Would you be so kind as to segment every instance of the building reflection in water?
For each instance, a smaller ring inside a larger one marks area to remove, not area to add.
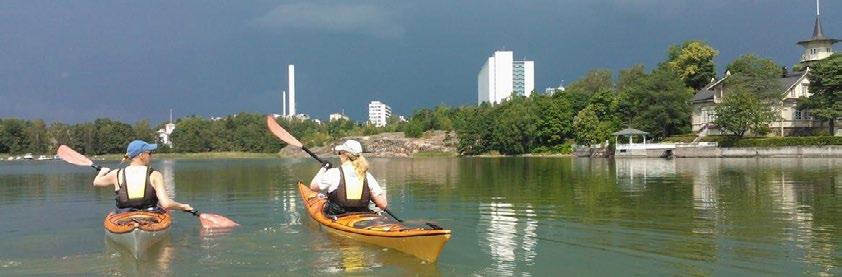
[[[620,189],[625,192],[642,192],[646,190],[646,185],[649,178],[658,178],[675,175],[676,171],[676,163],[674,159],[646,159],[648,158],[638,159],[622,158],[614,160],[615,166],[616,182]]]
[[[509,203],[498,202],[481,203],[479,207],[480,217],[479,231],[480,245],[487,245],[487,251],[493,260],[492,267],[486,269],[488,273],[509,275],[515,273],[517,264],[532,265],[536,256],[537,238],[537,229],[538,223],[535,212],[531,204],[526,204],[522,207],[516,207]]]
[[[832,224],[822,225],[816,223],[821,220],[814,215],[814,211],[822,210],[816,198],[825,193],[815,191],[823,187],[810,178],[810,171],[823,171],[834,172],[838,162],[832,159],[678,159],[679,174],[692,176],[693,186],[693,207],[695,211],[693,233],[711,235],[710,239],[716,241],[716,255],[721,259],[753,260],[760,256],[790,260],[795,256],[806,261],[817,269],[820,274],[829,272],[838,266],[833,257],[837,257],[838,239],[834,239],[832,230],[838,227]],[[759,241],[766,239],[793,246],[784,253],[766,252],[757,249],[766,247],[760,242],[727,246],[724,241],[742,240]],[[762,224],[762,228],[750,228],[750,224]],[[832,191],[838,186],[835,182],[829,186]],[[842,173],[831,173],[838,176]]]
[[[156,168],[163,176],[165,185],[165,189],[169,197],[176,200],[175,179],[174,160],[162,160],[159,164],[161,168]]]

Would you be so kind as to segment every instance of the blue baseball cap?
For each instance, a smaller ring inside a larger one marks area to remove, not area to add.
[[[133,158],[144,152],[157,150],[157,144],[150,144],[144,141],[140,140],[135,140],[130,142],[127,148],[126,154],[129,158]]]

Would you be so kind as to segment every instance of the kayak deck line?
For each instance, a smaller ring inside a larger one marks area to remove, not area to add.
[[[299,190],[303,200],[312,219],[324,226],[329,232],[365,242],[397,250],[417,257],[429,262],[435,262],[444,246],[451,236],[451,230],[441,230],[418,227],[409,227],[388,217],[375,213],[352,213],[337,217],[324,215],[323,209],[328,200],[299,181]]]

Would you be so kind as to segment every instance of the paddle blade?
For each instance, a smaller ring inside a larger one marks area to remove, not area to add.
[[[203,228],[211,229],[226,228],[232,228],[240,225],[239,224],[230,219],[223,216],[217,214],[207,213],[201,213],[199,216],[200,221]]]
[[[266,117],[267,121],[267,125],[270,131],[277,137],[281,140],[290,145],[295,146],[301,148],[303,144],[283,128],[276,122],[274,117],[270,115]]]
[[[57,155],[63,160],[69,163],[82,166],[89,166],[93,165],[93,162],[85,156],[77,152],[69,147],[65,145],[60,145],[57,151]]]

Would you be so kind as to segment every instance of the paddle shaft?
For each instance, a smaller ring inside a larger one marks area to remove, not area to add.
[[[320,164],[325,164],[326,162],[319,157],[314,153],[306,147],[302,146],[301,149],[303,150],[313,158],[317,160]]]
[[[403,220],[398,218],[398,217],[393,214],[389,209],[384,209],[385,212],[391,216],[396,220],[399,222],[403,223]]]

